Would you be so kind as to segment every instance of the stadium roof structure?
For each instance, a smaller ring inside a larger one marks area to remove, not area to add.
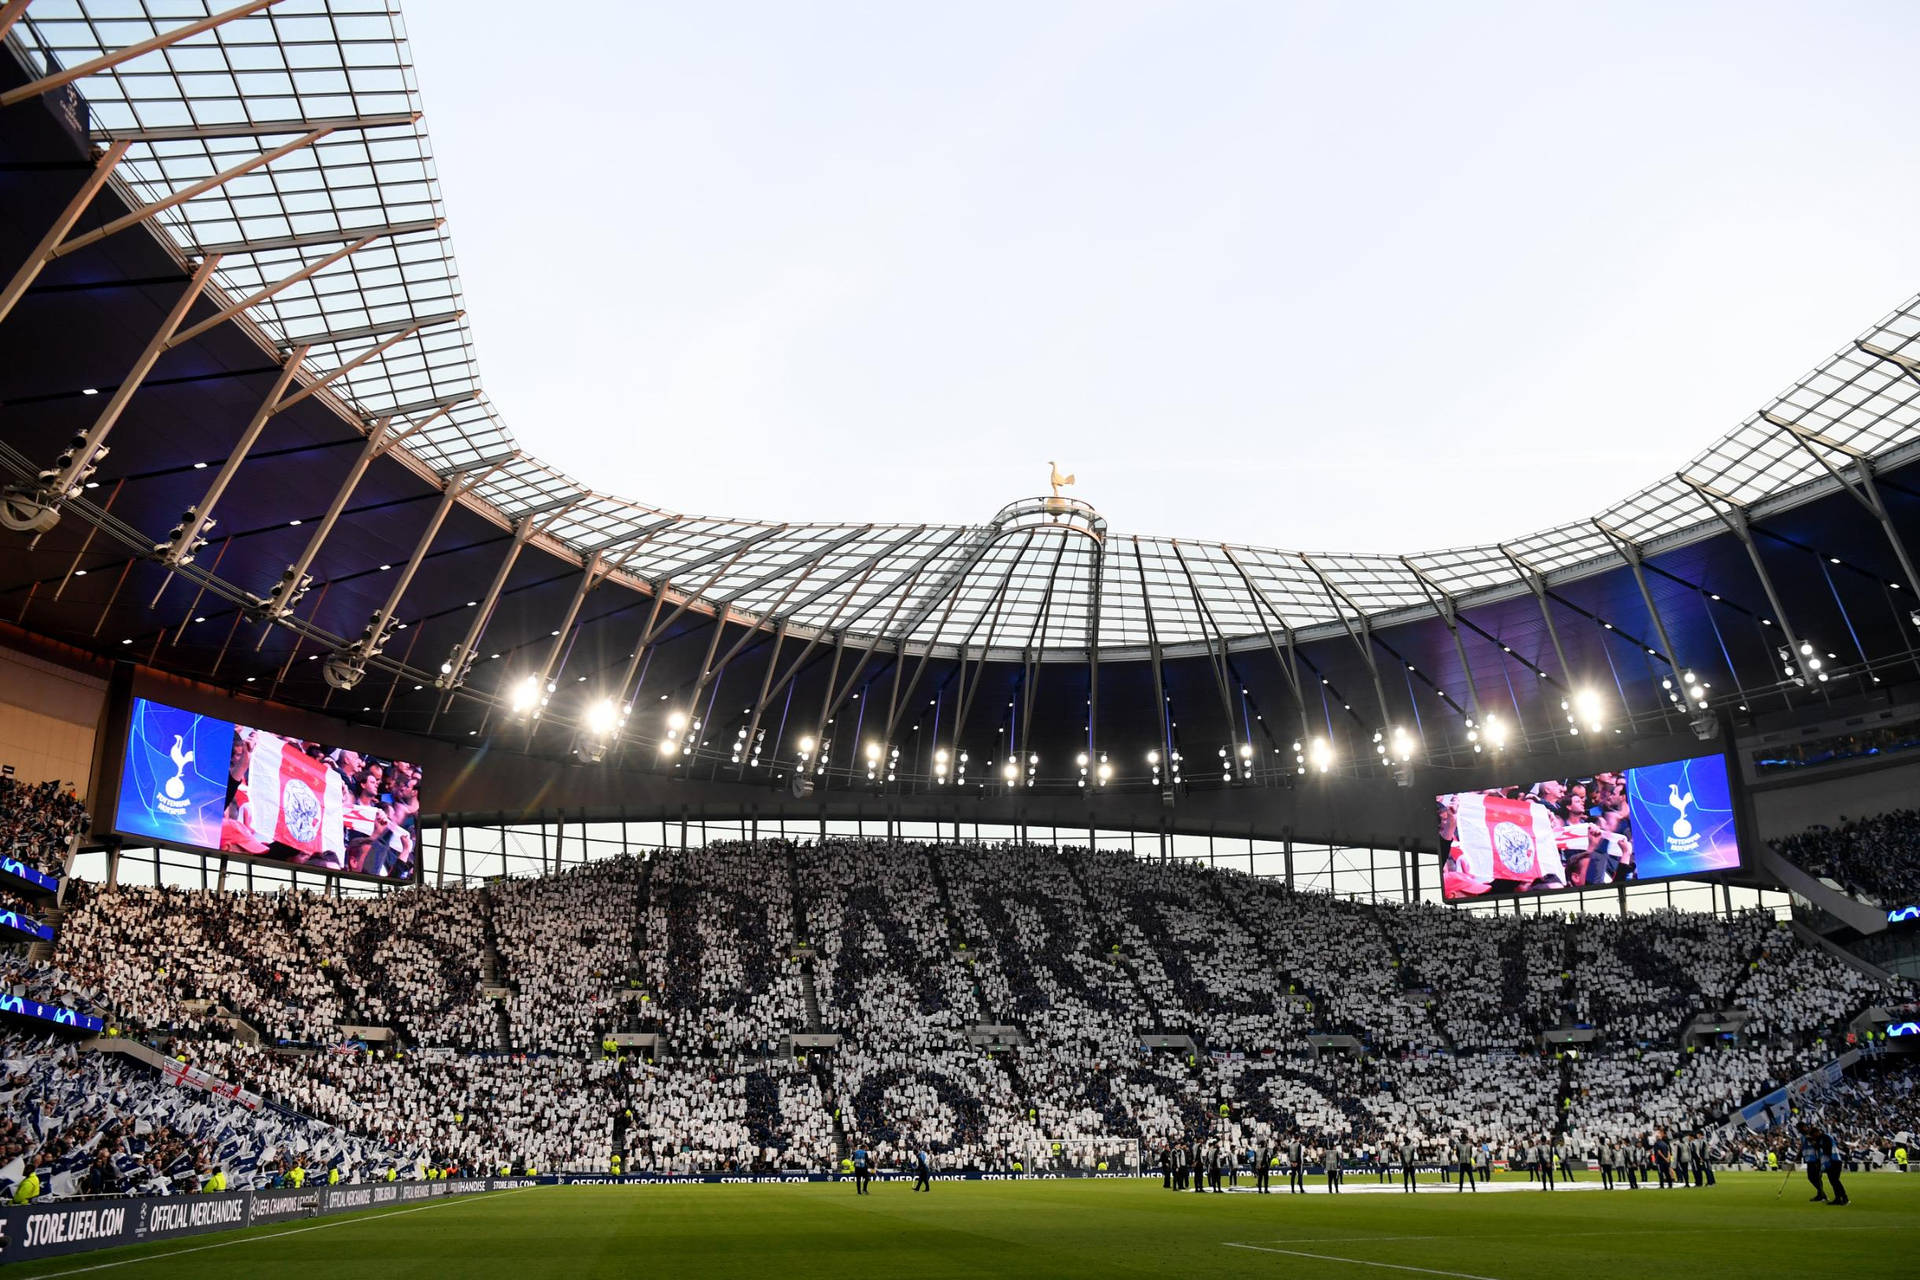
[[[1905,473],[1920,456],[1920,299],[1909,300],[1670,474],[1590,518],[1492,545],[1391,555],[1306,552],[1112,531],[1086,503],[1041,497],[1013,502],[982,525],[769,522],[688,515],[595,491],[527,452],[483,392],[400,12],[384,0],[253,0],[225,10],[192,0],[10,0],[0,10],[12,55],[0,70],[0,122],[13,224],[0,241],[0,337],[25,354],[0,380],[7,417],[0,462],[15,477],[9,514],[37,539],[0,578],[0,608],[36,631],[220,682],[269,682],[274,697],[373,716],[375,701],[335,696],[382,672],[379,718],[418,731],[478,735],[528,680],[577,735],[586,709],[562,707],[560,674],[636,711],[643,683],[690,707],[734,664],[752,691],[738,727],[760,733],[769,698],[822,683],[820,722],[881,676],[963,694],[988,669],[1011,684],[1015,725],[1031,721],[1042,667],[1090,668],[1060,712],[1151,669],[1131,694],[1137,733],[1172,746],[1182,686],[1212,721],[1204,741],[1252,741],[1255,721],[1280,720],[1274,739],[1411,725],[1429,746],[1476,750],[1489,716],[1510,715],[1527,739],[1579,728],[1563,700],[1601,684],[1612,727],[1671,722],[1691,674],[1710,710],[1746,713],[1761,696],[1788,700],[1839,675],[1865,686],[1917,670],[1905,600],[1915,587],[1906,531],[1920,502]],[[212,610],[231,625],[218,647],[188,633]],[[105,567],[121,579],[103,600],[75,580]],[[318,683],[294,664],[324,657],[346,683]],[[34,527],[59,509],[81,518]]]

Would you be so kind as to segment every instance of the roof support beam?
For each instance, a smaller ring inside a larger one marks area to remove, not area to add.
[[[748,720],[742,740],[746,745],[737,775],[744,778],[745,770],[758,754],[757,741],[758,723],[762,708],[766,705],[768,692],[786,635],[787,625],[783,620],[777,624],[774,631],[772,648],[763,672],[761,687]],[[776,741],[775,754],[777,759],[779,745]]]
[[[1652,621],[1663,650],[1662,658],[1668,666],[1676,686],[1669,694],[1684,694],[1692,670],[1684,664],[1673,643],[1646,581],[1644,570],[1644,557],[1640,547],[1623,533],[1596,519],[1592,523],[1614,546],[1628,566]],[[1692,712],[1691,703],[1678,696],[1669,696],[1660,703],[1664,721],[1665,713],[1676,703]]]
[[[467,402],[477,400],[481,394],[477,386],[439,396],[384,408],[378,411],[379,415],[395,418],[407,418],[417,413],[429,410],[447,410]]]
[[[107,149],[73,197],[0,293],[0,321],[4,321],[20,298],[54,256],[60,244],[109,179],[129,148],[127,142],[116,142]]]
[[[172,569],[191,561],[196,540],[203,529],[213,524],[212,513],[273,414],[275,405],[295,376],[307,353],[304,347],[293,352],[200,501],[180,524],[181,531],[159,552],[162,562]],[[160,598],[157,591],[153,603]]]
[[[121,139],[143,143],[284,135],[324,128],[339,130],[367,130],[411,125],[421,119],[419,111],[377,115],[327,117],[308,119],[227,122],[199,125],[165,126],[124,130],[93,130],[90,136],[95,143]]]
[[[1791,436],[1866,510],[1875,518],[1898,560],[1906,587],[1910,589],[1920,578],[1896,529],[1879,491],[1871,458],[1858,450],[1831,442],[1791,421],[1768,412],[1761,415],[1767,422]],[[1815,446],[1822,442],[1851,461],[1857,477],[1858,488]]]
[[[1498,549],[1519,572],[1523,581],[1535,598],[1561,671],[1563,681],[1570,692],[1579,687],[1579,682],[1566,657],[1560,636],[1549,606],[1549,595],[1544,574],[1502,544]]]
[[[0,40],[4,40],[8,33],[18,20],[26,11],[32,0],[7,0],[6,4],[0,7]]]
[[[287,340],[287,345],[333,346],[365,338],[380,337],[399,332],[411,332],[457,321],[463,317],[465,311],[456,309],[421,317],[412,316],[294,337]]]
[[[1872,343],[1857,340],[1855,346],[1863,353],[1901,368],[1913,381],[1920,382],[1920,360],[1891,351]]]
[[[1376,657],[1373,652],[1370,625],[1367,615],[1319,569],[1306,554],[1300,553],[1299,557],[1320,582],[1350,639],[1359,651],[1370,673],[1382,719],[1379,729],[1384,733],[1393,726],[1390,722],[1391,712],[1386,699]],[[1358,630],[1348,618],[1346,610],[1350,610],[1358,620]]]
[[[269,624],[287,616],[305,593],[311,581],[307,571],[332,531],[361,479],[374,460],[412,432],[389,435],[391,419],[381,418],[372,424],[359,454],[349,468],[324,515],[294,563],[288,566],[282,577],[262,604],[262,615]],[[270,626],[263,630],[258,649],[270,631]]]
[[[334,131],[330,128],[322,128],[311,132],[135,210],[98,228],[65,241],[51,251],[49,258],[57,258],[89,246],[128,228],[144,223],[160,213],[184,203],[287,155],[310,146]]]
[[[108,400],[79,444],[65,455],[66,460],[57,471],[44,472],[37,484],[41,504],[55,508],[94,470],[99,456],[104,456],[106,440],[133,397],[165,349],[167,343],[201,295],[220,259],[210,258],[203,261],[125,377]]]
[[[1460,631],[1456,605],[1451,596],[1403,555],[1399,560],[1415,577],[1448,630],[1467,686],[1473,716],[1477,724],[1484,721],[1484,714]]]
[[[1265,634],[1272,652],[1294,696],[1299,714],[1303,746],[1311,735],[1309,715],[1298,670],[1293,629],[1285,620],[1266,593],[1247,572],[1229,546],[1222,544],[1221,551],[1234,567],[1262,609],[1273,619],[1274,627],[1265,629]],[[1284,655],[1279,641],[1274,638],[1276,627],[1285,641]]]
[[[542,704],[553,690],[552,686],[557,674],[556,668],[587,595],[610,571],[600,554],[596,553],[588,559],[559,627],[553,630],[552,641],[537,676]]]
[[[440,228],[444,220],[436,217],[388,224],[353,227],[191,246],[189,251],[200,254],[218,253],[239,254],[254,254],[284,249],[311,247],[354,240],[366,236],[383,236],[396,237]]]
[[[212,317],[188,329],[171,340],[169,347],[184,344],[230,319],[273,297],[295,284],[307,279],[378,240],[384,233],[377,232],[362,237],[329,255],[301,268],[243,300],[229,305]],[[295,347],[304,350],[312,343],[294,343]]]
[[[399,605],[449,513],[457,501],[475,487],[496,468],[497,464],[457,474],[448,478],[436,507],[407,562],[382,605],[369,622],[361,637],[332,658],[331,663],[345,662],[363,670],[366,662],[382,652]]]
[[[398,333],[287,396],[276,404],[274,412],[278,413],[319,392],[334,382],[410,337],[424,326],[424,322],[414,322]],[[384,415],[389,418],[403,416],[403,410],[393,410]]]
[[[476,602],[474,617],[462,639],[453,649],[434,680],[435,686],[443,692],[429,725],[429,732],[450,703],[453,692],[464,684],[476,647],[488,624],[509,576],[523,548],[538,526],[536,516],[528,513],[516,521],[507,551],[498,566],[483,600]]]
[[[74,67],[64,69],[0,95],[0,107],[9,106],[155,51],[166,48],[180,41],[270,7],[280,0],[249,0],[233,8],[100,56]]]
[[[1172,781],[1175,777],[1170,718],[1163,677],[1162,654],[1152,607],[1152,598],[1144,572],[1144,564],[1140,553],[1138,537],[1133,537],[1131,542],[1141,592],[1142,604],[1149,638],[1148,643],[1155,706],[1158,723],[1160,763],[1165,766],[1167,779],[1165,794],[1173,795]]]
[[[1735,536],[1746,550],[1786,640],[1790,659],[1801,674],[1802,683],[1810,684],[1817,678],[1801,651],[1802,643],[1796,633],[1753,537],[1745,511],[1726,495],[1679,473],[1676,477],[1699,495],[1708,507]]]
[[[831,542],[810,550],[732,591],[720,602],[730,605],[759,590],[799,570],[801,575],[782,594],[769,613],[777,612],[795,585],[804,580],[821,560],[871,531],[872,525],[864,525]]]
[[[653,587],[654,602],[650,610],[648,621],[635,645],[622,678],[617,701],[621,707],[630,707],[638,692],[634,677],[650,647],[697,600],[703,598],[757,538],[728,547],[731,554],[720,566],[702,587],[685,595],[663,621],[655,622],[665,598],[672,590],[671,578],[663,579]],[[712,557],[707,557],[702,563],[711,563]]]
[[[1222,703],[1225,727],[1235,751],[1230,767],[1237,771],[1241,765],[1237,750],[1242,738],[1232,698],[1230,680],[1231,671],[1225,634],[1209,608],[1178,542],[1174,541],[1171,545],[1180,564],[1205,632],[1206,654]],[[1214,643],[1216,637],[1219,641],[1219,649],[1216,655]]]

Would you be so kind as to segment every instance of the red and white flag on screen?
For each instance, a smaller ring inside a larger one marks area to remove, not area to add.
[[[330,784],[330,770],[325,762],[311,757],[296,744],[265,732],[256,732],[249,764],[247,784],[252,831],[260,841],[278,843],[312,855],[344,851],[342,800],[339,788]]]
[[[1526,799],[1512,799],[1501,796],[1469,793],[1457,797],[1455,842],[1467,873],[1476,881],[1508,880],[1529,883],[1547,876],[1565,879],[1565,871],[1549,816],[1544,807]]]

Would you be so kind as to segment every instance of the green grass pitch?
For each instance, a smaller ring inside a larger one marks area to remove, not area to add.
[[[190,1280],[277,1276],[324,1280],[649,1276],[765,1280],[781,1277],[1158,1277],[1462,1277],[1509,1280],[1565,1275],[1591,1280],[1689,1276],[1712,1278],[1911,1277],[1920,1273],[1920,1177],[1879,1173],[1850,1179],[1851,1206],[1809,1205],[1806,1181],[1758,1174],[1727,1174],[1716,1188],[1680,1191],[1460,1194],[1433,1181],[1417,1196],[1356,1193],[1374,1181],[1353,1176],[1344,1197],[1174,1194],[1153,1181],[1047,1181],[937,1184],[932,1195],[913,1194],[905,1183],[877,1184],[867,1198],[840,1184],[539,1187],[9,1266],[4,1276],[175,1277]]]

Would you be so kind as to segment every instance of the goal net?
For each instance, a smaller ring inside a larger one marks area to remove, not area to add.
[[[1088,1137],[1048,1139],[1027,1167],[1035,1172],[1138,1174],[1141,1169],[1142,1147],[1139,1139],[1125,1136],[1095,1136]]]

